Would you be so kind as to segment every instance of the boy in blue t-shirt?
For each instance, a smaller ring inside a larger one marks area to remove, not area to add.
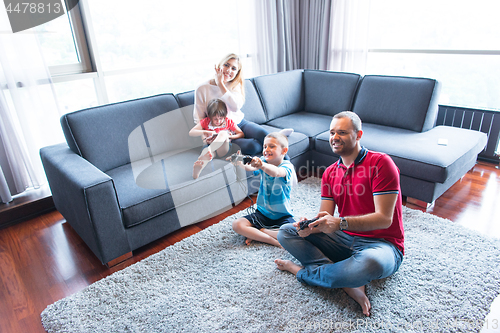
[[[280,225],[296,222],[293,218],[290,200],[291,188],[297,181],[294,167],[292,163],[284,158],[288,150],[288,141],[287,137],[277,132],[267,134],[264,140],[262,157],[253,157],[252,161],[248,164],[243,165],[242,161],[237,164],[247,171],[254,171],[255,175],[261,174],[262,176],[259,190],[257,198],[257,207],[256,212],[237,219],[233,222],[232,226],[234,231],[247,238],[246,243],[248,245],[254,240],[281,247],[276,238]]]

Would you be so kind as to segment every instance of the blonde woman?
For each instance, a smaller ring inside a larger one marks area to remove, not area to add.
[[[207,109],[208,103],[214,99],[220,99],[225,103],[228,111],[227,117],[233,121],[244,133],[244,138],[237,139],[232,141],[241,148],[242,153],[248,155],[255,155],[261,153],[264,139],[268,132],[261,126],[253,122],[244,119],[244,113],[240,110],[245,101],[244,83],[244,79],[241,60],[238,55],[231,53],[224,57],[215,67],[215,76],[197,87],[195,93],[194,118],[195,123],[198,124],[200,120],[208,116]],[[285,129],[280,132],[288,137],[294,130],[291,129]]]

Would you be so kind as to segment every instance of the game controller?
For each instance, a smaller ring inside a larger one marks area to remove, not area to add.
[[[252,156],[246,155],[240,155],[236,153],[235,153],[231,155],[230,158],[231,163],[235,163],[242,160],[243,164],[247,164],[251,162],[253,158]]]
[[[318,221],[318,218],[314,218],[309,220],[304,220],[300,222],[299,227],[299,231],[302,230],[303,230],[310,224],[316,221],[317,219]]]

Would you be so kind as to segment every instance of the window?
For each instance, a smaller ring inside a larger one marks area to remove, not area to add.
[[[69,15],[65,14],[38,27],[38,32],[40,32],[39,39],[46,62],[48,66],[57,66],[73,64],[79,62],[78,52],[73,38],[72,29],[70,24]]]
[[[239,48],[238,31],[238,11],[237,2],[225,0],[202,1],[196,0],[172,1],[161,1],[142,3],[130,0],[88,0],[89,6],[101,63],[104,71],[109,71],[188,61],[192,62],[202,58],[209,58],[214,55],[234,52]]]
[[[43,54],[48,65],[52,76],[88,72],[92,71],[90,56],[88,49],[79,5],[76,5],[69,13],[64,5],[65,14],[40,26],[36,27],[37,32],[39,32],[39,39]]]
[[[54,84],[56,94],[58,98],[59,105],[63,114],[99,105],[93,78],[83,78],[78,80],[61,81]]]
[[[254,28],[248,24],[253,2],[249,0],[211,0],[160,1],[141,3],[130,0],[80,0],[78,5],[67,14],[39,27],[43,32],[41,40],[45,56],[48,61],[62,108],[68,112],[84,107],[137,98],[164,93],[177,93],[195,89],[198,84],[212,76],[215,63],[227,53],[248,54],[251,47],[249,29]],[[247,78],[251,74],[244,58]],[[89,88],[91,82],[95,88],[93,94]],[[76,92],[81,90],[86,92],[83,96]],[[68,93],[71,97],[59,95]]]
[[[198,84],[212,76],[214,66],[224,55],[232,52],[240,53],[245,40],[240,38],[239,19],[242,9],[242,1],[224,0],[201,1],[197,0],[173,1],[161,1],[142,3],[130,0],[87,0],[95,36],[95,43],[109,101],[114,102],[163,93],[176,93],[194,89]]]
[[[500,110],[500,98],[497,74],[500,70],[500,29],[498,29],[497,14],[500,10],[500,2],[493,0],[464,1],[450,0],[434,1],[430,0],[412,1],[379,0],[371,2],[369,37],[369,48],[367,66],[367,74],[380,74],[429,77],[437,79],[441,83],[440,104],[474,108]]]

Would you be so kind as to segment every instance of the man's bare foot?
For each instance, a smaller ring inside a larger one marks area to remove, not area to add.
[[[275,259],[275,261],[274,261],[277,266],[278,269],[282,270],[287,271],[295,275],[297,275],[298,271],[302,269],[302,267],[297,265],[291,261],[289,260]]]
[[[357,302],[359,303],[362,308],[363,313],[367,316],[370,316],[371,305],[369,300],[366,295],[365,290],[365,286],[360,286],[362,287],[352,288],[343,288],[345,292]]]

